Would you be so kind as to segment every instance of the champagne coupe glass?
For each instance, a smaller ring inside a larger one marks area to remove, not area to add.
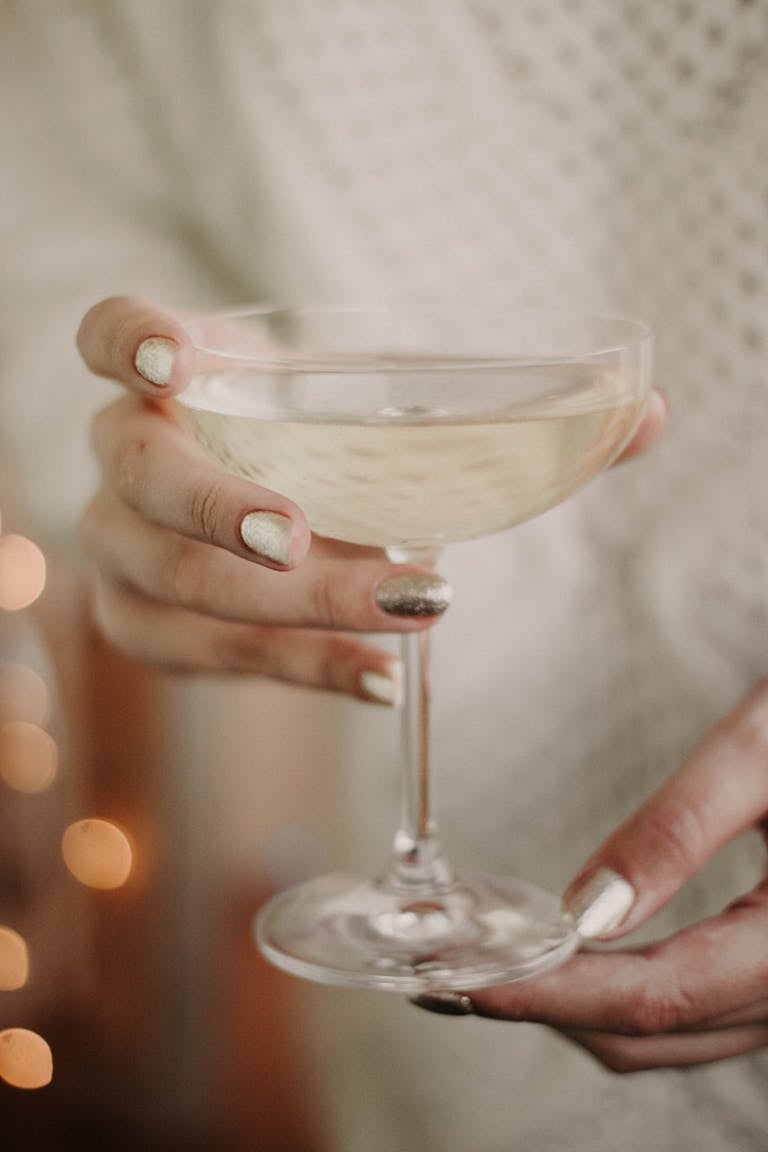
[[[191,385],[178,399],[179,416],[199,442],[227,469],[295,500],[319,535],[385,549],[391,561],[432,565],[445,544],[497,532],[545,511],[568,496],[614,459],[631,438],[642,416],[650,384],[651,336],[645,325],[627,318],[571,312],[457,307],[260,308],[188,321],[197,360]],[[270,960],[292,973],[318,982],[407,992],[480,987],[530,977],[565,960],[579,944],[578,931],[558,899],[525,881],[476,873],[456,876],[442,852],[430,803],[428,632],[402,637],[405,672],[401,814],[390,861],[373,881],[338,873],[314,878],[274,897],[258,916],[259,947]]]

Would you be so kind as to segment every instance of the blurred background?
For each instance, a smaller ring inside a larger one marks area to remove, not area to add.
[[[98,480],[88,445],[89,418],[119,390],[86,374],[73,345],[81,315],[101,297],[124,292],[195,310],[246,302],[455,298],[589,306],[642,314],[657,331],[658,381],[674,392],[671,427],[650,468],[628,469],[505,540],[470,545],[444,566],[462,609],[445,620],[436,689],[447,848],[463,864],[530,874],[557,891],[619,818],[678,764],[697,737],[765,671],[765,380],[768,4],[763,0],[520,0],[0,0],[0,1143],[14,1152],[139,1148],[148,1152],[505,1152],[509,1147],[572,1148],[677,1150],[693,1122],[705,1152],[726,1147],[707,1109],[761,1130],[765,1075],[676,1074],[617,1085],[590,1059],[545,1030],[473,1021],[469,1029],[418,1013],[399,998],[313,988],[267,967],[253,946],[253,914],[277,888],[331,866],[373,871],[386,855],[396,807],[396,715],[277,684],[165,676],[126,660],[103,643],[92,624],[75,525]],[[744,888],[740,859],[691,885],[684,914],[701,917]],[[478,706],[461,709],[468,679]]]
[[[16,1149],[102,1148],[309,1149],[326,1147],[322,1082],[326,1053],[320,1052],[313,990],[265,965],[254,947],[251,923],[260,903],[277,888],[330,861],[336,743],[327,703],[301,692],[302,725],[295,723],[293,691],[268,684],[177,683],[137,667],[104,645],[90,623],[80,575],[54,547],[42,549],[14,528],[13,515],[6,513],[0,544],[0,1107],[3,1146]],[[262,709],[270,725],[253,724]]]

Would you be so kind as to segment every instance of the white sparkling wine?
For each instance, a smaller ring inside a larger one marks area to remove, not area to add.
[[[438,547],[449,542],[492,534],[536,515],[560,502],[614,459],[629,440],[638,423],[645,399],[620,373],[578,376],[574,369],[573,386],[536,402],[497,405],[481,417],[468,418],[438,409],[383,407],[347,420],[291,410],[260,394],[253,374],[199,375],[179,399],[179,417],[192,434],[226,469],[294,500],[303,510],[314,532],[354,543],[392,548]]]

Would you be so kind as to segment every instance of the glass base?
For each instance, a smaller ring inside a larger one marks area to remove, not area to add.
[[[562,911],[559,899],[521,880],[475,874],[460,878],[438,894],[425,897],[395,888],[386,881],[367,882],[337,872],[314,879],[278,895],[266,905],[257,918],[256,931],[259,948],[271,962],[294,975],[325,984],[413,993],[442,989],[473,989],[529,978],[566,961],[580,943],[573,920]]]

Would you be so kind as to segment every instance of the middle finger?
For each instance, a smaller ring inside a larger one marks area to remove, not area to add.
[[[338,557],[326,541],[314,541],[309,555],[295,571],[277,572],[254,565],[222,549],[195,541],[146,521],[107,492],[102,492],[86,513],[81,524],[81,537],[85,548],[100,569],[151,599],[226,620],[249,623],[373,632],[420,630],[448,607],[450,587],[435,574],[389,563],[372,551],[364,551],[354,560],[348,552]]]

